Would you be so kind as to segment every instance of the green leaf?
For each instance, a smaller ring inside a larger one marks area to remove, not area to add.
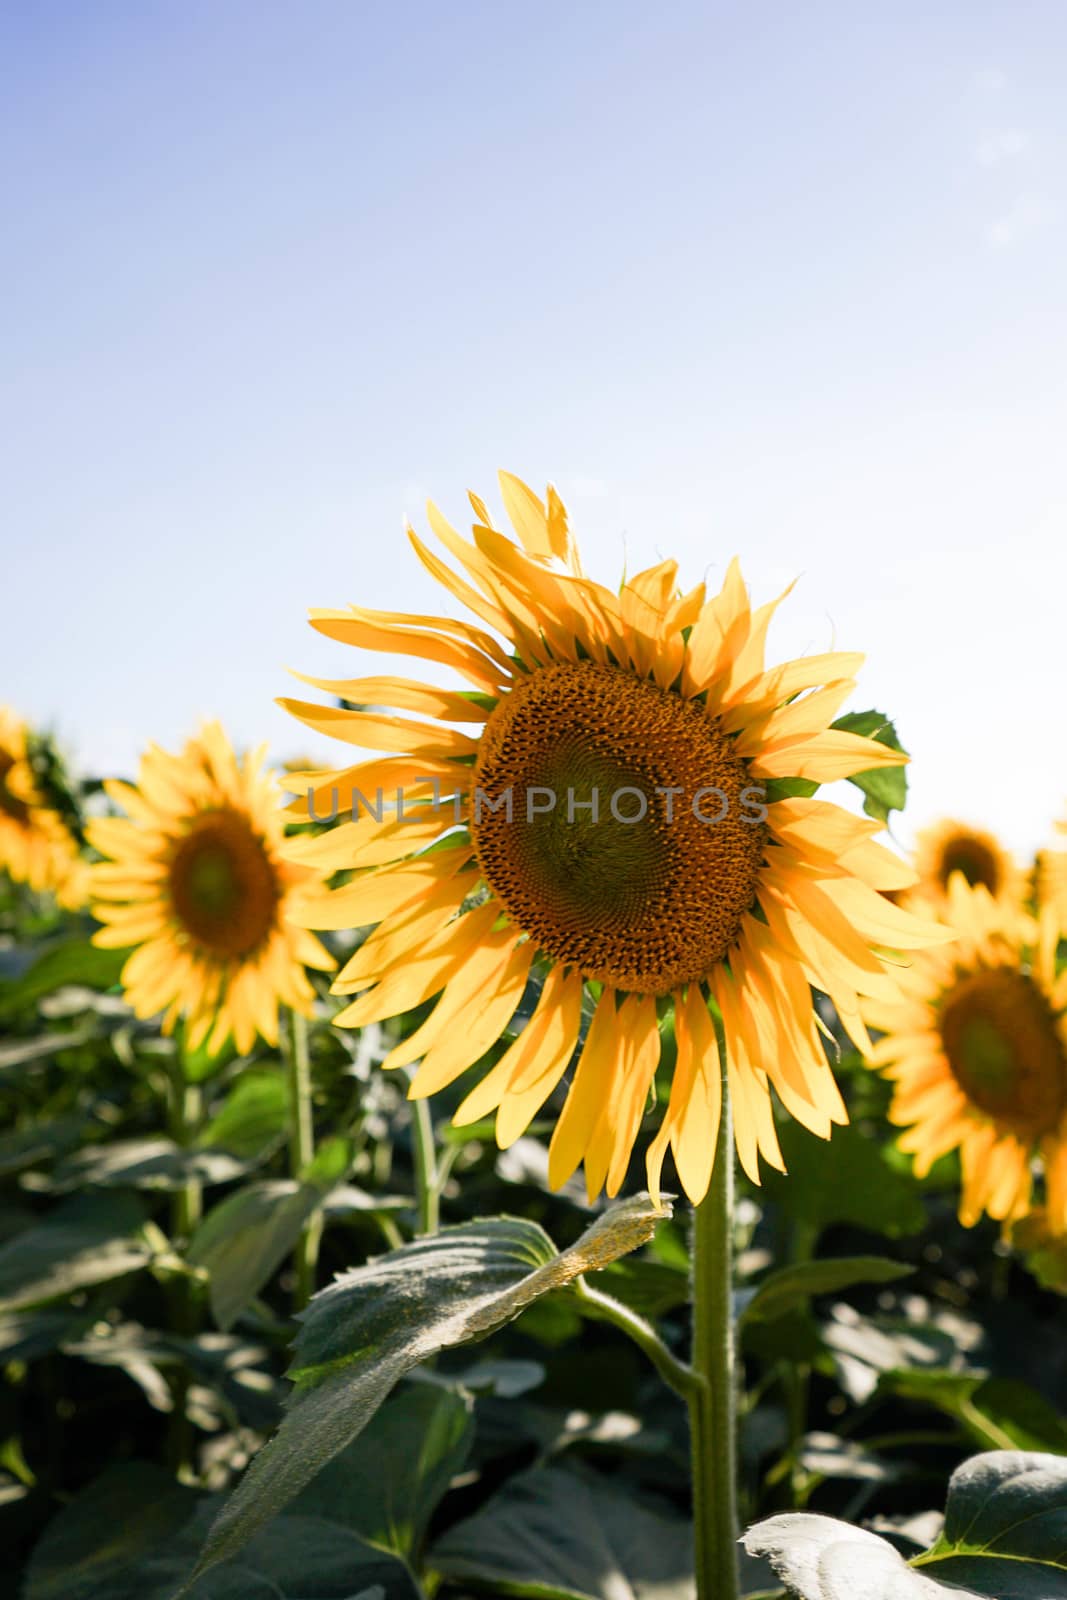
[[[200,1147],[218,1147],[249,1160],[265,1158],[285,1137],[290,1123],[289,1089],[284,1072],[276,1069],[256,1069],[243,1072],[230,1090],[221,1108],[203,1130],[198,1141]]]
[[[17,1309],[64,1296],[91,1285],[108,1281],[143,1266],[151,1257],[152,1252],[141,1230],[146,1216],[135,1196],[122,1193],[91,1192],[70,1198],[35,1225],[23,1231],[0,1249],[0,1310]]]
[[[227,1330],[292,1251],[305,1225],[321,1206],[334,1183],[299,1182],[295,1180],[261,1181],[249,1185],[227,1196],[205,1216],[193,1236],[186,1256],[191,1265],[206,1269],[210,1275],[209,1294],[213,1315],[219,1327]]]
[[[852,775],[849,779],[864,795],[864,812],[883,822],[888,822],[890,810],[903,810],[906,802],[907,788],[906,767],[901,766],[869,769]],[[843,715],[832,724],[833,728],[874,739],[894,750],[903,751],[893,723],[881,713],[873,710]]]
[[[912,1273],[912,1268],[882,1257],[859,1256],[802,1262],[776,1270],[763,1280],[744,1304],[740,1314],[741,1323],[773,1320],[797,1308],[815,1295],[839,1291],[857,1284],[886,1283],[896,1281]]]
[[[117,984],[129,952],[98,948],[86,940],[70,940],[54,946],[41,955],[26,972],[17,978],[0,984],[0,1016],[6,1017],[21,1008],[33,1005],[44,996],[63,986],[78,985],[95,989],[107,989]]]
[[[690,1295],[688,1271],[663,1262],[639,1258],[624,1258],[605,1269],[603,1279],[598,1286],[640,1315],[654,1320],[688,1304]]]
[[[0,1134],[0,1175],[14,1174],[43,1161],[48,1161],[76,1146],[91,1123],[87,1115],[75,1113]]]
[[[782,799],[796,797],[811,797],[817,792],[820,786],[816,781],[792,777],[765,780],[764,785],[766,804],[771,804]]]
[[[343,1181],[351,1168],[354,1156],[354,1146],[348,1139],[338,1136],[325,1139],[319,1146],[312,1161],[305,1167],[301,1175],[303,1181],[316,1187],[324,1194]]]
[[[142,1462],[111,1468],[81,1493],[49,1524],[31,1559],[22,1600],[170,1600],[190,1568],[219,1500],[176,1484],[161,1468]],[[190,1590],[193,1600],[335,1600],[342,1596],[377,1595],[382,1600],[419,1600],[419,1590],[401,1562],[369,1546],[350,1529],[320,1516],[285,1516],[251,1542],[240,1562],[227,1566]]]
[[[345,1524],[373,1544],[415,1560],[435,1508],[466,1461],[473,1435],[472,1401],[449,1389],[412,1382],[382,1405],[358,1440],[330,1461],[293,1503],[290,1512],[319,1515]]]
[[[178,1146],[169,1138],[159,1137],[117,1141],[83,1148],[62,1162],[53,1175],[52,1188],[59,1192],[87,1187],[128,1187],[174,1192],[192,1180],[208,1185],[230,1182],[247,1172],[246,1163],[223,1151]]]
[[[1067,1459],[1053,1454],[998,1451],[971,1458],[950,1479],[943,1532],[933,1547],[908,1562],[881,1537],[826,1517],[791,1513],[760,1523],[743,1535],[748,1552],[766,1557],[792,1593],[802,1600],[966,1600],[966,1596],[1000,1600],[1067,1600]]]
[[[557,1254],[547,1234],[534,1223],[509,1217],[472,1222],[420,1239],[342,1277],[312,1300],[298,1335],[293,1372],[298,1388],[279,1433],[258,1455],[213,1528],[197,1573],[232,1555],[363,1430],[404,1373],[444,1349],[486,1337],[537,1299],[647,1243],[658,1221],[671,1213],[642,1195],[608,1209],[571,1248]]]
[[[208,1432],[218,1428],[223,1420],[267,1432],[276,1425],[281,1408],[282,1380],[273,1378],[267,1367],[267,1354],[263,1347],[237,1337],[208,1333],[187,1339],[132,1322],[89,1317],[82,1329],[73,1331],[61,1344],[63,1354],[96,1366],[117,1368],[141,1388],[151,1406],[170,1412],[174,1397],[165,1377],[176,1368],[182,1368],[197,1383],[195,1410]]]
[[[830,1225],[847,1223],[894,1238],[920,1233],[926,1222],[925,1208],[909,1173],[894,1166],[884,1147],[855,1124],[834,1129],[829,1146],[791,1120],[778,1130],[788,1176],[769,1171],[764,1178],[764,1193],[792,1218],[810,1226],[817,1234]]]
[[[912,1379],[926,1372],[942,1372],[947,1379],[968,1371],[981,1379],[985,1376],[968,1363],[967,1355],[975,1349],[983,1336],[979,1325],[955,1311],[931,1308],[926,1316],[873,1314],[862,1316],[846,1305],[835,1305],[821,1328],[823,1344],[830,1351],[842,1390],[857,1404],[863,1404],[875,1392],[882,1374],[902,1370]]]
[[[56,1348],[69,1339],[76,1339],[85,1333],[94,1320],[94,1314],[64,1307],[14,1312],[0,1317],[0,1364],[16,1361],[30,1362]]]
[[[844,1438],[822,1431],[805,1434],[801,1442],[797,1459],[805,1471],[826,1478],[873,1483],[885,1483],[901,1479],[905,1474],[904,1466],[867,1448],[862,1441]]]
[[[931,1405],[960,1422],[976,1443],[989,1447],[1067,1453],[1067,1423],[1057,1416],[1043,1396],[1023,1382],[971,1373],[934,1370],[884,1372],[878,1383],[879,1392]]]
[[[215,1053],[208,1050],[206,1038],[196,1049],[190,1048],[186,1041],[184,1026],[179,1026],[176,1040],[178,1061],[183,1078],[190,1083],[201,1083],[215,1075],[236,1058],[236,1051],[231,1039],[227,1038]]]
[[[430,1550],[429,1564],[449,1577],[487,1586],[493,1595],[540,1597],[544,1600],[693,1600],[692,1535],[688,1522],[652,1512],[628,1495],[590,1475],[552,1468],[535,1470],[511,1479],[480,1513],[450,1529]]]
[[[1061,1295],[1067,1294],[1067,1240],[1051,1235],[1038,1217],[1030,1216],[1017,1221],[1012,1230],[1012,1242],[1016,1249],[1023,1253],[1026,1265],[1041,1286]]]
[[[51,1032],[32,1039],[21,1040],[0,1047],[0,1075],[15,1075],[15,1069],[32,1065],[37,1062],[47,1060],[63,1050],[79,1046],[96,1036],[96,1026],[91,1026],[62,1032]]]
[[[442,1380],[476,1394],[488,1394],[507,1399],[514,1399],[539,1387],[545,1381],[546,1369],[541,1363],[522,1359],[499,1358],[479,1360],[466,1367],[449,1370]]]

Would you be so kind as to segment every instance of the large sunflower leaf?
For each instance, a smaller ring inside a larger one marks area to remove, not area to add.
[[[512,1479],[481,1512],[449,1529],[429,1553],[429,1565],[449,1577],[468,1581],[497,1595],[523,1596],[538,1600],[694,1600],[692,1530],[688,1521],[651,1511],[626,1494],[589,1474],[551,1468],[536,1469]]]
[[[140,1461],[112,1468],[86,1488],[50,1524],[31,1558],[23,1600],[170,1600],[193,1560],[218,1501],[178,1484],[154,1464]],[[237,1563],[229,1565],[192,1590],[193,1600],[353,1600],[365,1594],[379,1600],[419,1600],[419,1590],[401,1561],[368,1545],[351,1529],[325,1516],[289,1515],[259,1533]]]
[[[750,1529],[742,1541],[749,1553],[767,1558],[790,1592],[804,1600],[993,1600],[1067,1600],[1067,1458],[1051,1454],[997,1451],[972,1458],[953,1473],[949,1486],[943,1530],[934,1547],[907,1562],[879,1536],[820,1515],[790,1514],[772,1518]]]
[[[904,810],[907,793],[906,767],[901,766],[869,769],[852,775],[848,780],[864,794],[864,809],[867,814],[883,822],[888,822],[890,810]],[[895,750],[903,751],[893,723],[882,713],[872,710],[846,714],[830,725],[834,728],[871,738]]]
[[[535,1300],[641,1246],[670,1212],[642,1195],[608,1209],[568,1250],[557,1253],[547,1234],[535,1223],[512,1217],[473,1221],[420,1239],[343,1276],[312,1300],[298,1337],[292,1374],[298,1387],[278,1434],[260,1453],[214,1524],[195,1575],[232,1556],[364,1428],[405,1372],[444,1349],[481,1339],[512,1319]]]
[[[286,1514],[318,1515],[344,1524],[372,1544],[415,1560],[434,1510],[466,1462],[473,1435],[472,1398],[433,1383],[407,1383],[380,1408],[358,1440],[330,1462],[293,1503]]]

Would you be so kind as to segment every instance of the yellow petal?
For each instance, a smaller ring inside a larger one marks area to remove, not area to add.
[[[485,1055],[505,1029],[522,997],[534,952],[533,944],[514,935],[502,969],[463,1010],[462,1023],[432,1045],[414,1079],[409,1092],[412,1099],[438,1092]]]
[[[560,964],[550,970],[530,1020],[491,1070],[467,1096],[458,1109],[453,1120],[457,1126],[466,1126],[487,1116],[504,1103],[507,1097],[525,1095],[558,1065],[557,1077],[538,1102],[537,1109],[567,1066],[576,1042],[580,1023],[581,981],[575,973],[567,974]]]
[[[552,1136],[549,1153],[549,1182],[551,1188],[558,1189],[571,1177],[581,1162],[604,1101],[606,1086],[611,1076],[621,1041],[618,1034],[614,989],[605,987],[597,1005],[565,1104]]]

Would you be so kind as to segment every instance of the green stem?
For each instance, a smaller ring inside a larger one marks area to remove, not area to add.
[[[171,1385],[173,1402],[169,1425],[168,1454],[170,1465],[177,1476],[188,1482],[194,1475],[194,1432],[188,1413],[189,1369],[181,1365],[176,1371]],[[202,1114],[202,1093],[199,1085],[187,1081],[179,1058],[175,1065],[171,1081],[171,1134],[178,1147],[189,1147],[195,1138]],[[171,1211],[171,1244],[176,1251],[184,1252],[202,1214],[202,1184],[196,1178],[187,1180],[173,1195]],[[188,1277],[175,1273],[169,1288],[170,1314],[173,1332],[190,1339],[197,1333],[198,1315],[195,1288]]]
[[[693,1343],[692,1366],[698,1381],[689,1399],[692,1454],[695,1556],[698,1600],[739,1600],[736,1464],[736,1382],[732,1297],[733,1144],[729,1102],[724,1082],[723,1105],[710,1190],[695,1212],[693,1243]]]
[[[422,1097],[412,1102],[413,1110],[412,1123],[420,1234],[432,1234],[438,1232],[440,1216],[440,1181],[432,1116],[428,1100]]]
[[[301,1181],[314,1158],[315,1150],[307,1020],[302,1014],[294,1010],[289,1013],[287,1060],[290,1101],[290,1172],[294,1181]],[[304,1225],[294,1250],[295,1284],[293,1294],[294,1311],[302,1311],[315,1291],[318,1255],[322,1229],[321,1215],[316,1214]]]
[[[584,1277],[579,1277],[574,1284],[575,1292],[590,1314],[619,1328],[642,1350],[668,1385],[688,1403],[702,1386],[692,1368],[676,1358],[648,1321],[614,1298],[590,1286]]]
[[[195,1139],[202,1113],[202,1093],[199,1085],[186,1081],[179,1065],[172,1080],[171,1132],[175,1143],[181,1147],[188,1147]],[[183,1240],[187,1243],[200,1220],[202,1212],[202,1184],[197,1178],[190,1178],[174,1194],[172,1213],[172,1230],[175,1240]]]
[[[810,1491],[807,1487],[807,1476],[800,1464],[800,1453],[807,1426],[811,1369],[807,1363],[789,1361],[785,1363],[784,1372],[788,1434],[788,1471],[790,1491],[794,1508],[802,1502]],[[790,1257],[793,1263],[800,1264],[810,1262],[814,1257],[819,1235],[818,1227],[798,1220],[793,1227]]]

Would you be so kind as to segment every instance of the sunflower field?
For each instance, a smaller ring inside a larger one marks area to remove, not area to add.
[[[886,828],[907,803],[907,730],[864,701],[855,650],[776,660],[766,638],[781,597],[752,599],[737,560],[708,588],[667,560],[638,573],[587,575],[563,498],[501,473],[498,508],[474,496],[463,534],[433,505],[410,550],[442,588],[439,615],[375,610],[372,575],[358,604],[310,614],[337,654],[337,678],[303,678],[312,698],[285,699],[298,749],[307,731],[334,742],[330,768],[236,747],[219,722],[193,723],[183,748],[147,747],[136,773],[82,775],[12,706],[0,710],[0,1592],[25,1600],[706,1600],[1067,1600],[1067,846],[1049,795],[1049,850],[1020,863],[976,820],[944,819],[906,857]],[[397,657],[399,676],[368,675],[365,653]]]

